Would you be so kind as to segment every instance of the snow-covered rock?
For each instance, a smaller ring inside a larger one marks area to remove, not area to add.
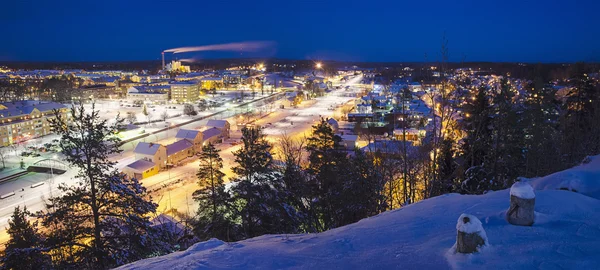
[[[532,179],[531,183],[534,189],[539,190],[554,190],[561,189],[568,190],[586,195],[600,200],[600,155],[588,157],[584,160],[581,165],[543,177]]]

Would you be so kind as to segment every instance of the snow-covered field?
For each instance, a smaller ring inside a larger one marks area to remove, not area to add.
[[[268,235],[233,243],[225,243],[215,239],[196,244],[187,250],[126,265],[122,269],[438,269],[600,269],[600,199],[592,193],[587,195],[567,190],[555,190],[562,187],[562,183],[576,182],[578,188],[598,186],[600,170],[600,156],[592,157],[590,163],[534,180],[536,221],[532,227],[510,225],[504,217],[509,205],[510,190],[505,190],[479,195],[467,195],[449,194],[422,201],[398,210],[389,211],[344,227],[317,234],[289,235]],[[456,225],[458,217],[464,213],[473,215],[481,221],[489,242],[479,253],[467,255],[453,253],[452,248],[456,240]]]

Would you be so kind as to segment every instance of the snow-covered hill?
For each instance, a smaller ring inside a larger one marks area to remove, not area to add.
[[[481,195],[465,195],[451,194],[422,201],[401,209],[386,212],[350,225],[318,234],[298,235],[268,235],[234,243],[226,243],[216,240],[199,243],[185,251],[137,262],[121,267],[123,269],[332,269],[465,269],[473,267],[481,269],[600,269],[600,201],[594,192],[588,193],[600,183],[600,157],[592,157],[591,162],[553,175],[532,180],[533,186],[540,190],[536,190],[536,223],[531,227],[510,226],[503,217],[509,206],[509,190],[504,190]],[[472,214],[480,219],[487,234],[490,246],[475,254],[465,255],[450,252],[456,238],[456,221],[462,213]],[[562,187],[559,183],[569,183],[568,179],[577,179],[578,187],[585,190],[587,195],[565,190],[553,190]]]

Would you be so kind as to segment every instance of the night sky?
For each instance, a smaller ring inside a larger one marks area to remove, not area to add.
[[[0,3],[0,60],[11,61],[107,61],[160,59],[160,51],[171,48],[250,41],[273,41],[276,45],[254,52],[205,52],[179,54],[178,58],[261,57],[322,60],[374,61],[382,62],[411,61],[438,60],[441,40],[445,31],[447,36],[451,61],[553,62],[600,61],[600,0],[547,1],[375,1],[339,1],[243,0],[149,1],[131,0],[109,1],[82,1],[60,0],[49,1],[7,0]]]

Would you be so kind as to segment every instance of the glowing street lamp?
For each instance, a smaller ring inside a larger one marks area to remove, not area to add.
[[[315,66],[316,66],[317,70],[318,69],[322,68],[322,63],[318,62],[317,62]]]

